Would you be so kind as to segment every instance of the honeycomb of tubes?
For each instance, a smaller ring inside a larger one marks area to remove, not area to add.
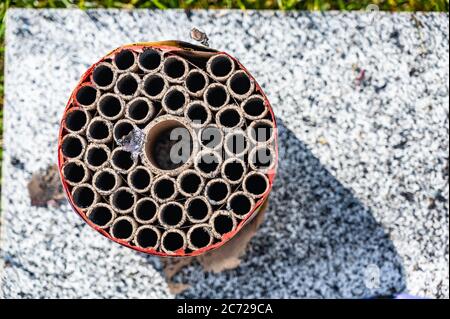
[[[190,45],[188,50],[181,44],[153,44],[123,46],[115,50],[88,69],[73,92],[62,118],[59,140],[59,165],[62,181],[69,201],[75,210],[87,223],[107,237],[128,247],[151,254],[177,256],[197,255],[221,245],[235,235],[256,213],[268,196],[274,176],[277,159],[277,148],[274,116],[267,99],[256,81],[238,61],[226,53]],[[186,147],[184,154],[173,160],[173,149],[177,144]],[[185,140],[174,139],[172,134],[177,128],[187,132]]]

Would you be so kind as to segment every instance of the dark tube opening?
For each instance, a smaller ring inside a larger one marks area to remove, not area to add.
[[[191,217],[196,220],[202,220],[208,215],[209,209],[208,205],[207,204],[204,199],[200,198],[195,198],[190,201],[187,208],[187,214]]]
[[[241,120],[241,116],[239,112],[235,109],[231,108],[227,109],[220,113],[219,118],[219,123],[225,127],[230,128],[236,127],[239,124]]]
[[[252,207],[252,202],[250,198],[243,194],[240,194],[233,196],[230,201],[230,208],[235,214],[240,216],[244,216],[249,213]]]
[[[134,54],[131,51],[127,50],[122,50],[121,52],[117,53],[114,59],[115,64],[119,70],[126,70],[128,69],[134,64],[135,60]]]
[[[171,110],[176,111],[183,107],[185,105],[186,101],[184,94],[180,91],[176,89],[174,89],[170,91],[164,96],[164,102],[167,107]]]
[[[207,246],[210,243],[211,237],[210,233],[208,232],[206,228],[202,227],[196,227],[190,234],[190,238],[189,238],[192,245],[198,248],[202,248]]]
[[[73,194],[73,200],[76,206],[80,208],[87,208],[91,206],[94,202],[95,198],[95,194],[93,190],[90,188],[85,186],[81,186],[77,188],[76,188]]]
[[[89,134],[93,139],[98,140],[102,140],[108,137],[109,135],[109,128],[106,122],[102,120],[95,120],[90,123],[88,130],[89,130]]]
[[[88,218],[91,221],[95,224],[101,227],[105,226],[106,225],[111,221],[113,217],[113,213],[112,212],[108,207],[99,205],[99,206],[94,207],[89,214]]]
[[[158,68],[161,62],[161,57],[158,51],[151,49],[145,49],[139,56],[139,62],[141,66],[147,70],[154,70]]]
[[[264,147],[262,148],[258,148],[253,154],[252,158],[250,159],[255,168],[260,169],[264,169],[269,168],[272,164],[274,160],[272,151],[268,148]]]
[[[187,112],[187,117],[193,122],[197,124],[203,124],[207,121],[208,117],[208,113],[205,106],[203,104],[199,103],[194,103],[196,104],[191,104]]]
[[[223,235],[233,230],[233,221],[231,217],[227,215],[218,215],[214,220],[213,224],[214,228],[215,231],[221,235]]]
[[[229,195],[229,191],[227,186],[224,182],[220,181],[216,181],[218,182],[211,183],[208,188],[207,193],[208,198],[216,202],[220,202],[224,200]]]
[[[154,192],[157,197],[163,200],[166,199],[170,198],[175,192],[175,185],[173,181],[168,179],[160,179],[155,183],[154,188]]]
[[[144,83],[144,91],[150,96],[155,97],[153,96],[158,96],[164,89],[165,83],[163,78],[159,75],[154,75],[147,77]]]
[[[142,120],[146,118],[150,111],[148,103],[144,100],[139,99],[139,100],[134,101],[129,105],[128,114],[131,119],[136,120]]]
[[[112,228],[112,233],[115,238],[122,239],[128,239],[133,233],[133,226],[131,222],[129,220],[125,219],[121,219],[114,223],[113,227]]]
[[[140,230],[139,231],[136,237],[137,244],[141,247],[145,248],[154,247],[155,247],[158,241],[158,235],[156,231],[151,228],[144,228]]]
[[[115,187],[117,182],[116,180],[116,176],[110,172],[108,171],[102,171],[96,176],[95,183],[96,188],[103,191],[110,191]]]
[[[206,154],[202,154],[197,165],[198,169],[206,174],[212,173],[212,172],[216,171],[220,163],[220,161],[216,154],[212,153],[204,153]]]
[[[264,104],[264,100],[262,98],[258,98],[254,97],[256,98],[251,98],[244,103],[243,108],[244,112],[249,115],[255,117],[261,116],[264,112],[265,112],[266,108]]]
[[[240,154],[244,152],[246,150],[247,146],[247,140],[246,136],[242,133],[235,133],[233,134],[227,138],[226,142],[226,146],[229,151],[233,154]]]
[[[182,221],[183,217],[183,210],[181,206],[175,204],[169,203],[161,208],[160,215],[161,221],[167,225],[170,226],[175,226],[179,224]]]
[[[211,66],[210,66],[212,74],[218,77],[223,77],[229,75],[232,70],[232,62],[230,58],[226,56],[222,55],[218,56],[216,56],[211,62]]]
[[[217,127],[213,126],[208,126],[210,127],[207,127],[201,131],[200,142],[202,146],[214,149],[220,145],[222,141],[222,134],[221,130]]]
[[[86,157],[86,160],[91,166],[98,167],[105,163],[108,159],[108,154],[106,150],[100,147],[92,147],[88,149]]]
[[[134,162],[132,155],[130,152],[123,150],[118,150],[113,153],[112,157],[112,161],[116,167],[117,167],[123,170],[127,170],[131,168],[133,166]]]
[[[117,85],[118,91],[122,94],[128,96],[134,95],[138,88],[138,83],[136,79],[136,78],[131,75],[127,74],[119,79]]]
[[[180,187],[185,193],[192,194],[196,193],[199,189],[201,185],[202,180],[201,177],[194,173],[189,173],[182,176],[180,184]]]
[[[157,212],[157,207],[155,203],[151,200],[146,199],[139,202],[138,203],[136,209],[136,217],[140,220],[145,221],[149,221],[153,219]]]
[[[87,121],[87,117],[85,112],[81,110],[74,110],[69,112],[66,116],[65,120],[65,124],[66,128],[72,131],[77,132],[79,131],[86,125]]]
[[[133,126],[131,123],[127,122],[121,122],[115,124],[113,133],[116,140],[120,140],[127,135],[132,131],[133,131]]]
[[[273,131],[273,127],[269,124],[264,122],[260,122],[255,124],[251,130],[251,133],[254,140],[258,142],[266,142],[271,138]]]
[[[239,72],[235,74],[231,77],[230,83],[230,87],[233,92],[237,94],[241,95],[245,94],[249,92],[251,88],[251,82],[248,76],[248,75],[243,72]]]
[[[120,210],[128,210],[134,206],[135,200],[134,195],[129,191],[125,189],[119,189],[113,196],[113,202],[114,206],[118,208]]]
[[[111,85],[113,81],[114,77],[114,73],[111,68],[106,65],[99,65],[94,69],[92,77],[93,81],[99,86],[101,87],[105,87]]]
[[[122,105],[120,101],[116,96],[112,95],[105,95],[99,102],[99,103],[98,107],[100,112],[106,117],[108,117],[112,118],[116,116],[120,113],[122,109]]]
[[[227,94],[226,89],[222,86],[214,86],[207,89],[206,95],[206,99],[208,104],[215,108],[218,108],[224,105],[227,101]]]
[[[189,73],[186,79],[186,86],[188,90],[192,93],[196,93],[204,89],[207,83],[205,77],[203,73],[196,71],[198,72],[193,72]]]
[[[63,140],[61,149],[64,156],[71,158],[73,158],[77,157],[82,154],[83,150],[83,145],[81,139],[74,136],[68,136]]]
[[[76,99],[79,104],[83,105],[88,106],[95,102],[97,92],[95,88],[87,85],[80,87],[76,94]]]
[[[268,186],[266,178],[259,174],[252,174],[245,179],[245,186],[248,191],[249,192],[254,195],[258,196],[264,194]]]
[[[130,179],[131,184],[135,189],[140,190],[146,189],[150,184],[151,180],[151,176],[150,175],[145,169],[141,168],[137,168],[137,169],[130,173],[131,174]]]
[[[186,70],[186,67],[184,63],[180,60],[176,58],[170,57],[169,56],[164,63],[164,73],[171,78],[176,79],[181,77],[185,74]]]
[[[78,183],[82,181],[84,178],[86,173],[83,167],[80,163],[74,162],[70,162],[66,164],[65,163],[63,170],[63,174],[66,179],[70,182],[74,183]]]
[[[175,251],[183,247],[184,245],[184,239],[182,235],[177,232],[170,232],[165,235],[162,245],[168,251]]]
[[[245,169],[240,161],[234,160],[226,163],[225,164],[224,169],[224,173],[226,177],[227,178],[231,181],[234,182],[239,181],[242,177],[245,171]]]

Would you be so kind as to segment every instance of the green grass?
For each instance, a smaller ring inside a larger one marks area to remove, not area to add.
[[[370,1],[366,0],[136,0],[120,1],[110,0],[90,1],[82,0],[78,1],[68,0],[8,0],[0,2],[0,18],[1,22],[0,27],[0,178],[1,176],[2,146],[3,118],[4,66],[4,46],[5,14],[7,9],[12,7],[25,8],[79,8],[83,9],[98,8],[120,8],[124,9],[143,8],[155,8],[159,9],[176,8],[227,8],[250,9],[270,9],[293,10],[363,10],[370,4],[377,4],[380,10],[391,11],[441,11],[448,12],[449,6],[449,0],[374,0]]]

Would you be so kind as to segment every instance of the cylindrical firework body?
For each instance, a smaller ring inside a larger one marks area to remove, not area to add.
[[[58,160],[61,179],[69,202],[83,220],[107,238],[137,251],[160,256],[195,256],[219,247],[230,239],[265,206],[274,180],[278,156],[275,117],[266,96],[252,75],[234,58],[227,53],[178,41],[128,44],[111,52],[89,68],[73,91],[63,114],[59,134]]]

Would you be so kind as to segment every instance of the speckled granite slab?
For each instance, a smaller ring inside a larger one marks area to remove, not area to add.
[[[91,230],[65,205],[60,208],[36,208],[31,206],[26,187],[32,173],[56,161],[56,144],[59,120],[70,93],[85,68],[115,47],[130,42],[170,39],[188,40],[189,29],[194,25],[208,32],[211,45],[237,56],[262,85],[272,103],[280,130],[280,166],[266,219],[238,269],[219,274],[203,273],[197,264],[184,269],[175,279],[192,285],[180,297],[347,297],[358,298],[403,291],[427,297],[449,297],[448,129],[449,95],[448,14],[389,14],[367,15],[360,13],[301,13],[218,11],[123,11],[9,10],[7,15],[6,82],[4,153],[2,193],[1,266],[0,297],[172,297],[163,278],[159,261],[118,246]]]

